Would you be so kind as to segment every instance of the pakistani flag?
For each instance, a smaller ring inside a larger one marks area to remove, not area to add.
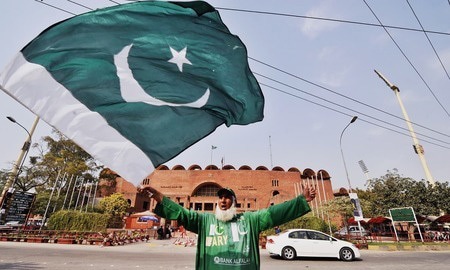
[[[246,48],[237,36],[232,35],[222,21],[217,11],[205,2],[136,2],[98,10],[77,16],[51,26],[30,42],[0,74],[0,87],[19,102],[78,144],[93,156],[128,180],[137,183],[147,176],[157,166],[171,159],[187,148],[212,132],[220,125],[247,124],[262,120],[264,100],[261,90],[248,66]]]

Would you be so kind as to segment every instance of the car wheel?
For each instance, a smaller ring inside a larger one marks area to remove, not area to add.
[[[290,247],[284,247],[282,250],[282,258],[288,260],[293,260],[296,256],[296,252],[294,248]]]
[[[340,250],[340,259],[344,261],[350,261],[354,260],[354,256],[355,258],[354,252],[349,248],[345,247]]]

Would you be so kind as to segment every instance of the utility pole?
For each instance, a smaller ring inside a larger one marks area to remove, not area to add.
[[[433,187],[435,184],[435,182],[429,170],[424,154],[424,150],[422,146],[423,145],[420,145],[418,140],[415,134],[410,120],[405,109],[399,94],[400,91],[398,87],[389,82],[382,74],[375,70],[374,70],[377,75],[384,81],[389,88],[393,90],[396,96],[402,111],[405,120],[409,130],[411,136],[413,140],[413,148],[416,154],[418,155],[422,165],[424,171],[425,173],[426,179]]]

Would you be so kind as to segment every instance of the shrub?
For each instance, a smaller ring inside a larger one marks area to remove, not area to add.
[[[91,213],[85,213],[77,211],[66,210],[62,210],[53,214],[48,221],[47,228],[51,230],[81,231],[105,231],[107,227],[108,221],[111,217],[107,214]]]

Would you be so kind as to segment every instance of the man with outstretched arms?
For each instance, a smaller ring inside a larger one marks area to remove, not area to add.
[[[147,193],[158,202],[154,212],[158,215],[169,220],[176,220],[188,230],[198,235],[196,262],[196,269],[200,270],[223,269],[260,269],[259,238],[259,232],[282,224],[302,216],[310,211],[309,202],[315,198],[316,191],[314,187],[305,187],[303,194],[291,200],[260,210],[252,212],[236,213],[236,194],[231,188],[221,188],[217,194],[219,198],[215,213],[202,213],[186,209],[169,199],[152,187],[146,187],[141,190]]]

